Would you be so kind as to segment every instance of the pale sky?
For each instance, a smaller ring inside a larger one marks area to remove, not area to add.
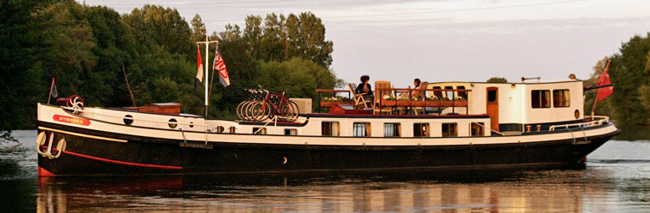
[[[616,53],[623,42],[635,35],[646,35],[650,30],[650,1],[634,0],[435,0],[428,1],[364,0],[334,0],[324,1],[302,0],[243,0],[239,1],[199,0],[176,1],[172,0],[133,0],[129,1],[85,0],[88,5],[105,5],[125,14],[134,8],[149,4],[176,8],[189,23],[196,13],[201,16],[209,31],[221,32],[228,23],[243,25],[246,15],[265,15],[272,12],[286,14],[310,11],[322,19],[326,29],[326,39],[334,41],[333,63],[331,67],[338,77],[348,82],[358,82],[360,75],[369,74],[372,80],[389,80],[397,87],[410,85],[415,76],[429,82],[447,81],[484,81],[493,76],[505,77],[512,82],[519,82],[521,77],[540,77],[544,80],[565,79],[572,72],[582,79],[587,79],[597,61],[605,56]]]

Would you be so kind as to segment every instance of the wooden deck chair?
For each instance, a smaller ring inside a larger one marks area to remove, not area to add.
[[[355,91],[357,85],[353,83],[349,83],[348,86],[350,93],[352,96],[355,103],[354,104],[355,108],[357,106],[362,105],[366,108],[369,108],[369,101],[366,101],[364,97],[362,96],[366,95],[365,93],[361,93],[357,94]]]
[[[392,114],[392,109],[388,107],[384,107],[379,104],[381,103],[385,103],[385,99],[384,96],[388,95],[389,97],[393,97],[392,94],[392,90],[379,90],[382,89],[392,89],[392,87],[390,81],[376,81],[375,84],[375,97],[373,106],[373,114],[380,114],[385,113]]]
[[[426,90],[428,86],[428,82],[424,81],[425,82],[421,82],[419,87],[416,89],[417,93],[414,98],[418,101],[421,101],[426,103]],[[417,115],[419,114],[419,111],[422,111],[422,114],[426,114],[426,106],[422,107],[413,107],[414,114]]]

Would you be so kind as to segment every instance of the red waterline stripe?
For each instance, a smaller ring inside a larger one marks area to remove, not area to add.
[[[74,156],[86,158],[99,161],[118,164],[126,165],[131,166],[146,167],[150,168],[169,169],[173,169],[182,170],[183,168],[184,167],[174,166],[159,165],[151,164],[145,164],[129,162],[115,160],[97,157],[68,151],[64,151],[65,154],[69,154]],[[57,151],[57,150],[53,148],[53,150]]]

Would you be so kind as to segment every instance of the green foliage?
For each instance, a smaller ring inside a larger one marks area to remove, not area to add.
[[[191,23],[192,33],[191,40],[194,42],[201,41],[205,40],[206,34],[207,36],[207,31],[205,25],[202,21],[201,17],[200,17],[197,13],[192,20]]]
[[[195,55],[191,53],[195,46],[192,42],[191,38],[192,32],[188,24],[176,9],[166,8],[159,6],[146,4],[143,8],[136,8],[129,14],[125,14],[123,17],[124,22],[129,26],[129,29],[140,49],[140,52],[145,52],[158,45],[171,52],[181,54],[190,58]]]
[[[196,15],[189,25],[176,9],[152,5],[136,8],[131,13],[121,15],[111,8],[81,4],[72,0],[44,1],[15,0],[0,2],[0,61],[2,65],[0,104],[4,107],[0,114],[0,138],[11,139],[9,130],[33,127],[35,118],[36,102],[46,102],[52,76],[55,80],[61,98],[76,94],[82,96],[89,106],[101,106],[120,107],[132,105],[126,83],[125,75],[132,87],[137,106],[154,102],[181,102],[183,112],[203,115],[204,111],[203,102],[204,86],[194,89],[194,77],[196,73],[196,41],[203,40],[207,32],[200,16]],[[220,85],[217,76],[211,70],[210,117],[218,116],[232,119],[235,106],[247,96],[243,89],[256,87],[261,84],[275,92],[287,89],[288,94],[295,97],[314,97],[315,88],[333,88],[339,81],[328,67],[331,63],[332,42],[324,39],[325,31],[320,19],[310,13],[303,13],[298,16],[292,14],[288,16],[269,14],[266,19],[256,16],[248,16],[243,32],[237,25],[227,25],[224,32],[211,34],[211,39],[220,41],[219,50],[227,65],[232,85],[225,88]],[[211,61],[215,50],[211,46],[209,57]]]
[[[14,1],[0,1],[0,68],[1,72],[0,79],[0,103],[1,108],[0,113],[0,140],[10,139],[10,130],[25,126],[32,125],[36,114],[34,110],[36,101],[43,101],[45,97],[46,86],[42,82],[46,79],[46,75],[40,67],[41,63],[36,60],[36,54],[41,52],[40,30],[46,29],[50,22],[36,22],[31,14],[35,11],[41,10],[48,5],[50,1],[42,1],[16,0]]]
[[[646,112],[650,112],[650,86],[646,85],[642,85],[638,88],[639,96],[638,98],[641,103],[646,111]]]
[[[486,81],[488,82],[486,83],[508,83],[507,79],[502,77],[492,77]]]
[[[262,62],[258,64],[258,70],[260,70],[263,81],[261,84],[272,91],[286,91],[286,95],[292,97],[311,98],[315,99],[317,96],[316,89],[321,88],[335,88],[337,81],[335,74],[329,70],[319,65],[312,61],[299,58],[294,58],[288,61],[280,62],[273,61],[269,62]]]
[[[650,33],[645,36],[634,36],[628,42],[623,43],[617,54],[599,60],[594,68],[594,72],[589,79],[585,81],[585,86],[596,86],[597,83],[606,65],[608,58],[611,62],[608,73],[614,88],[614,92],[611,96],[604,100],[599,102],[596,107],[596,114],[608,115],[613,117],[620,124],[624,126],[632,126],[638,124],[646,124],[650,123],[650,86]],[[590,112],[594,102],[596,91],[586,94],[585,103],[585,112]]]
[[[309,12],[304,12],[298,15],[290,14],[288,16],[272,14],[268,14],[264,20],[261,16],[248,16],[246,19],[244,30],[240,31],[238,25],[230,26],[230,33],[236,33],[247,45],[246,52],[257,60],[270,61],[285,61],[295,57],[298,57],[314,61],[313,62],[328,69],[332,62],[331,54],[333,50],[333,42],[325,39],[325,28],[320,18]]]
[[[613,111],[612,115],[621,123],[626,124],[644,124],[648,122],[650,115],[642,103],[639,99],[642,98],[639,89],[642,85],[648,85],[650,82],[648,55],[650,52],[650,33],[646,37],[638,36],[633,37],[619,49],[620,53],[614,54],[611,58],[612,60],[609,73],[613,84],[615,84],[613,96],[611,96],[609,102]]]

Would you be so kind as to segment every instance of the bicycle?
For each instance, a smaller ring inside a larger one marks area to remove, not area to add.
[[[254,120],[254,119],[250,112],[251,112],[250,108],[251,108],[253,104],[261,100],[263,94],[262,91],[258,90],[250,89],[245,89],[245,91],[249,92],[249,96],[248,99],[242,102],[238,105],[236,109],[236,113],[239,118],[243,120]]]
[[[273,119],[276,115],[279,120],[292,122],[298,119],[299,113],[299,109],[297,104],[293,101],[287,99],[284,92],[280,95],[271,93],[267,90],[262,90],[265,94],[263,100],[255,103],[251,109],[251,111],[254,120],[263,121],[269,119]]]

